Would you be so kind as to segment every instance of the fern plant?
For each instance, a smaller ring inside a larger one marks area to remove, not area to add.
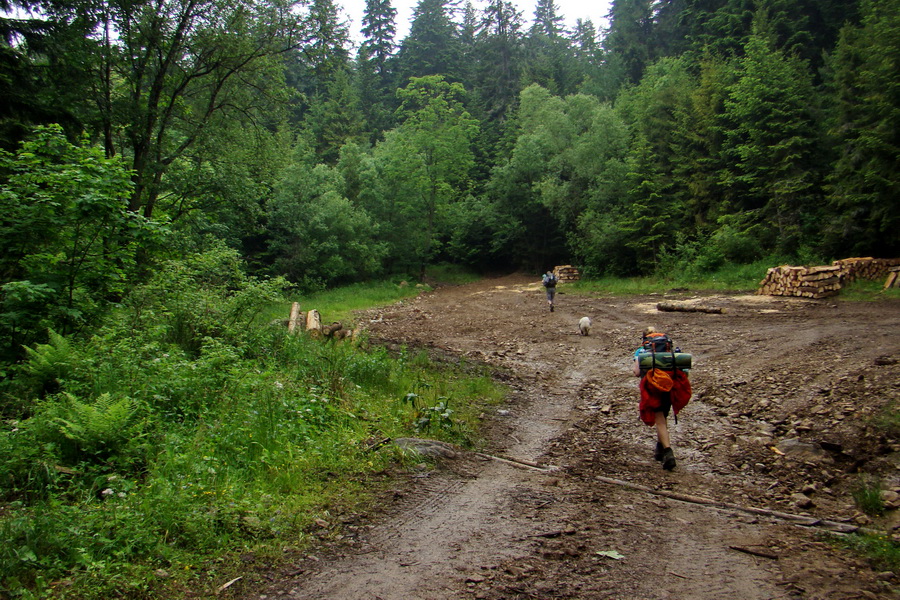
[[[47,405],[47,410],[43,417],[45,437],[57,445],[62,456],[74,462],[85,460],[104,460],[122,453],[144,436],[144,424],[137,405],[134,400],[128,397],[115,398],[108,393],[104,393],[92,402],[85,402],[67,393],[62,402],[54,402]]]
[[[58,390],[63,380],[72,372],[77,361],[77,356],[68,340],[63,336],[50,329],[48,330],[49,342],[45,344],[38,344],[33,348],[25,347],[27,358],[22,367],[23,371],[39,389],[41,393],[51,393]]]

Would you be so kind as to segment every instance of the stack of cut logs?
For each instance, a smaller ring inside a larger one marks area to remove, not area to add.
[[[829,297],[837,294],[841,288],[841,266],[819,266],[813,267],[791,266],[781,266],[768,269],[766,276],[761,282],[757,294],[762,295],[787,296],[797,296],[816,299]]]
[[[580,279],[580,274],[576,267],[568,265],[554,267],[554,273],[560,283],[572,282]]]
[[[900,259],[885,259],[867,257],[863,258],[850,258],[834,261],[832,264],[836,266],[840,266],[842,270],[842,278],[844,283],[849,283],[860,279],[873,281],[882,279],[887,276],[892,267],[900,266]]]
[[[900,267],[900,259],[880,259],[866,257],[836,260],[829,266],[802,267],[798,266],[782,266],[769,269],[760,284],[759,295],[796,296],[811,298],[823,298],[835,295],[840,291],[842,285],[859,279],[874,280],[887,276],[886,288],[897,284],[897,280],[900,276],[897,272]]]

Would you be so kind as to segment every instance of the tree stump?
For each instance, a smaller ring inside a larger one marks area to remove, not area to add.
[[[293,333],[303,328],[303,314],[300,310],[300,302],[293,302],[291,308],[288,324],[288,332]]]
[[[322,327],[321,318],[318,311],[313,309],[308,311],[306,317],[306,330],[314,337],[321,337],[322,333]]]

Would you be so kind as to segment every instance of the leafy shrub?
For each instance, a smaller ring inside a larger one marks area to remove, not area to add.
[[[410,392],[404,396],[403,401],[413,407],[414,411],[414,424],[417,432],[427,432],[435,428],[449,431],[453,429],[455,425],[453,418],[453,410],[449,408],[450,400],[446,397],[440,397],[435,400],[435,405],[429,406],[418,394]]]
[[[19,422],[15,421],[6,426],[0,435],[0,497],[11,499],[18,498],[28,501],[47,497],[53,489],[60,472],[53,468],[55,457],[47,447],[39,441],[31,430]]]
[[[163,233],[162,227],[127,209],[132,179],[121,158],[107,158],[102,148],[92,146],[85,137],[78,145],[70,143],[58,125],[36,128],[32,140],[24,142],[16,155],[0,150],[0,170],[5,174],[0,184],[0,211],[4,216],[0,231],[0,271],[5,279],[4,317],[5,333],[35,334],[48,326],[65,333],[92,322],[109,309],[112,300],[121,296],[136,272],[137,247],[147,248]],[[28,319],[42,324],[40,330],[35,330],[22,323]],[[34,338],[26,337],[20,343],[31,344]]]
[[[741,229],[730,224],[724,224],[710,237],[710,245],[717,250],[725,260],[732,263],[743,264],[750,263],[762,257],[762,247],[759,240],[763,236],[760,225],[754,225],[746,229]]]
[[[10,281],[0,286],[0,341],[0,358],[7,360],[16,360],[21,354],[22,343],[38,339],[56,320],[54,315],[47,312],[46,307],[53,305],[56,290],[49,285],[25,281]]]
[[[195,356],[201,350],[205,338],[225,338],[237,340],[247,334],[262,308],[281,299],[288,282],[282,278],[262,280],[244,275],[237,252],[217,243],[209,250],[183,260],[172,260],[160,266],[148,283],[135,289],[125,301],[126,310],[119,315],[122,329],[149,335],[163,346],[173,344]]]

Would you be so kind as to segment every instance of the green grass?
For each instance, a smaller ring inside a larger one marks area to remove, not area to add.
[[[666,292],[676,288],[694,291],[751,292],[755,291],[770,265],[759,263],[748,265],[733,265],[705,275],[670,274],[665,276],[654,276],[625,278],[605,277],[597,279],[585,279],[565,286],[566,292],[578,294],[626,296]]]
[[[873,419],[875,426],[879,428],[884,434],[892,438],[900,438],[900,405],[895,401],[890,401]]]
[[[292,301],[299,302],[303,313],[313,309],[318,311],[324,324],[339,321],[349,328],[355,325],[355,311],[384,306],[413,297],[431,288],[427,286],[418,286],[415,282],[399,281],[381,281],[379,282],[361,283],[323,291],[308,295],[292,298],[287,301],[273,305],[260,316],[259,322],[266,322],[276,319],[285,319],[289,318]]]
[[[881,480],[877,478],[869,476],[861,476],[856,484],[850,492],[858,508],[864,513],[870,516],[877,517],[883,515],[885,510],[885,506],[882,494],[882,489]]]
[[[605,277],[594,279],[586,279],[566,285],[564,289],[568,293],[600,296],[605,295],[623,296],[662,293],[675,289],[681,289],[698,292],[703,291],[745,293],[751,293],[756,291],[768,268],[782,264],[776,260],[769,259],[745,265],[727,265],[711,273],[697,274],[692,272],[664,274],[654,276],[625,278]],[[879,301],[889,299],[900,299],[900,288],[883,289],[884,281],[864,281],[860,280],[845,286],[834,300],[855,302],[864,301]]]
[[[88,340],[66,340],[30,358],[47,368],[37,374],[56,380],[56,363],[70,365],[58,395],[49,395],[33,407],[28,418],[4,422],[0,431],[0,500],[6,503],[0,517],[0,596],[15,598],[134,598],[183,597],[185,589],[208,590],[249,570],[239,557],[251,553],[274,565],[319,537],[339,534],[341,515],[367,507],[391,478],[390,473],[411,459],[383,440],[404,436],[432,437],[466,446],[477,445],[479,419],[485,408],[502,400],[506,393],[482,366],[434,361],[424,352],[391,353],[381,347],[361,348],[349,343],[325,343],[265,325],[265,319],[204,339],[197,353],[159,341],[165,326],[141,328],[123,314],[124,329],[113,326]],[[386,304],[416,294],[416,287],[385,283],[336,290],[300,300],[334,320],[369,306]]]
[[[339,321],[350,327],[354,325],[355,311],[386,306],[396,302],[408,299],[432,288],[428,285],[418,283],[412,278],[396,278],[392,280],[361,283],[327,290],[308,295],[292,298],[287,302],[275,305],[260,317],[260,322],[265,322],[275,319],[288,319],[292,301],[300,302],[302,312],[312,309],[318,310],[324,323]],[[426,272],[426,280],[442,284],[459,285],[479,280],[478,275],[461,267],[447,264],[430,266]]]
[[[849,535],[840,539],[841,545],[854,551],[866,558],[877,570],[885,570],[900,574],[900,545],[886,534],[879,535],[858,533]]]
[[[894,300],[900,299],[900,288],[894,288],[884,289],[884,281],[872,281],[858,280],[848,285],[844,286],[840,293],[836,298],[841,301],[864,302],[887,300],[887,299]]]

